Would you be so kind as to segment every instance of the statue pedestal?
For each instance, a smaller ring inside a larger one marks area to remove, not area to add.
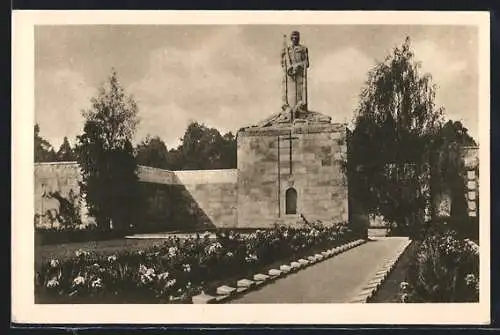
[[[342,167],[346,150],[346,132],[347,128],[345,124],[335,124],[305,119],[296,119],[291,123],[271,122],[269,126],[245,128],[239,131],[237,136],[238,146],[238,178],[237,182],[238,200],[237,228],[271,228],[277,222],[287,222],[287,218],[303,214],[308,221],[320,220],[325,223],[330,222],[342,222],[348,220],[347,178],[343,172]]]

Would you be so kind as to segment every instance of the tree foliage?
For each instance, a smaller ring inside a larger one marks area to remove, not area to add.
[[[34,162],[49,162],[56,161],[56,153],[54,149],[51,144],[40,136],[40,128],[38,124],[35,124],[34,129]]]
[[[65,136],[61,145],[56,155],[57,157],[57,161],[61,161],[65,162],[74,161],[76,160],[76,156],[73,149],[70,144],[67,137]]]
[[[429,74],[420,74],[420,64],[416,61],[408,37],[402,45],[395,48],[385,61],[378,64],[369,72],[367,81],[361,93],[354,129],[349,135],[348,169],[350,178],[352,196],[365,207],[368,212],[384,216],[387,221],[394,223],[407,232],[412,231],[421,219],[425,207],[429,200],[429,193],[426,187],[428,172],[426,168],[428,161],[428,154],[442,121],[443,110],[437,107],[434,102],[436,89]]]
[[[153,167],[164,169],[170,169],[169,163],[168,152],[167,147],[161,138],[157,136],[153,137],[148,135],[144,140],[139,143],[136,149],[136,159],[138,164]]]
[[[436,195],[441,194],[448,194],[451,203],[450,214],[450,227],[459,233],[467,235],[469,237],[476,237],[478,233],[476,227],[470,220],[468,214],[468,206],[466,198],[466,171],[462,151],[464,147],[473,146],[477,145],[476,141],[468,134],[468,130],[464,127],[460,121],[450,121],[444,124],[436,136],[432,153],[432,167],[431,182],[432,194]]]
[[[221,135],[217,129],[208,127],[197,122],[191,122],[188,126],[182,138],[179,147],[169,152],[170,164],[171,168],[177,170],[190,170],[219,169],[236,168],[236,138],[231,132]]]
[[[91,99],[91,108],[83,113],[86,120],[83,133],[78,138],[77,152],[82,174],[81,190],[85,197],[89,210],[89,214],[96,218],[97,224],[103,228],[111,227],[118,229],[125,229],[136,217],[138,206],[138,184],[137,167],[131,142],[138,121],[137,116],[138,108],[132,97],[126,95],[118,80],[116,72],[112,72],[107,86],[102,86],[97,97]]]

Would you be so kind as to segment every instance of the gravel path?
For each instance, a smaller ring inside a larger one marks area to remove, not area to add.
[[[369,241],[362,245],[295,273],[289,275],[263,287],[259,290],[251,292],[228,303],[341,303],[346,302],[358,293],[361,288],[370,280],[383,264],[407,238],[401,237],[374,237]]]

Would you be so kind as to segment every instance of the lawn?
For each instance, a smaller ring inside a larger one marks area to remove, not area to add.
[[[126,249],[132,251],[146,248],[163,243],[164,239],[129,239],[124,238],[120,239],[100,241],[79,242],[51,245],[39,245],[35,246],[35,266],[37,267],[43,260],[47,260],[52,258],[65,259],[74,256],[76,250],[81,249],[93,253],[97,252],[106,255],[110,255],[120,250]]]

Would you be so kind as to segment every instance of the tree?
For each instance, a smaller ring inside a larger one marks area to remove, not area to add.
[[[66,162],[70,161],[74,161],[76,158],[67,137],[65,136],[61,145],[56,155],[58,161],[66,161]]]
[[[436,89],[430,74],[420,74],[420,63],[415,61],[409,37],[402,45],[394,49],[392,54],[378,64],[369,72],[367,81],[361,93],[353,132],[349,135],[348,172],[352,195],[370,213],[382,215],[394,228],[395,224],[402,233],[415,233],[422,221],[425,208],[431,202],[428,190],[428,167],[429,153],[433,140],[442,122],[443,109],[436,107],[434,102]]]
[[[236,140],[232,133],[228,133],[222,136],[218,130],[214,128],[209,128],[204,125],[197,122],[191,122],[188,126],[184,135],[181,140],[181,144],[176,151],[171,151],[172,159],[175,165],[179,166],[183,169],[189,170],[204,169],[223,169],[236,167]]]
[[[460,121],[455,121],[449,120],[440,129],[434,140],[433,145],[432,158],[431,190],[433,195],[446,194],[450,195],[451,206],[450,218],[453,226],[459,233],[470,232],[470,227],[474,226],[468,220],[466,193],[465,168],[462,153],[463,147],[477,145],[474,139],[468,134],[468,130],[464,127]]]
[[[168,160],[169,164],[168,165],[170,170],[183,170],[184,159],[182,154],[181,147],[180,145],[179,147],[174,149],[170,149],[168,153]]]
[[[138,164],[153,167],[164,169],[169,169],[169,165],[168,152],[167,148],[165,144],[158,136],[152,137],[148,135],[136,148],[136,160]]]
[[[222,150],[221,159],[223,168],[233,168],[231,169],[237,168],[237,143],[236,138],[231,131],[227,133],[222,136],[223,142],[221,146],[221,152]]]
[[[96,218],[98,225],[105,229],[109,227],[120,230],[124,229],[132,223],[137,213],[139,201],[137,166],[134,156],[131,141],[138,121],[137,116],[138,108],[132,97],[126,95],[118,80],[116,72],[113,72],[109,79],[108,85],[100,88],[98,96],[91,99],[91,108],[82,113],[86,120],[83,134],[78,137],[77,151],[78,161],[82,171],[82,181],[80,185],[89,208],[89,213]]]
[[[442,145],[446,143],[450,143],[454,142],[461,146],[476,146],[477,144],[475,140],[468,134],[468,129],[464,127],[460,121],[455,121],[449,120],[440,128],[436,138],[436,145]]]
[[[40,128],[38,124],[35,124],[34,129],[34,162],[51,162],[56,161],[56,154],[51,144],[40,136]]]

